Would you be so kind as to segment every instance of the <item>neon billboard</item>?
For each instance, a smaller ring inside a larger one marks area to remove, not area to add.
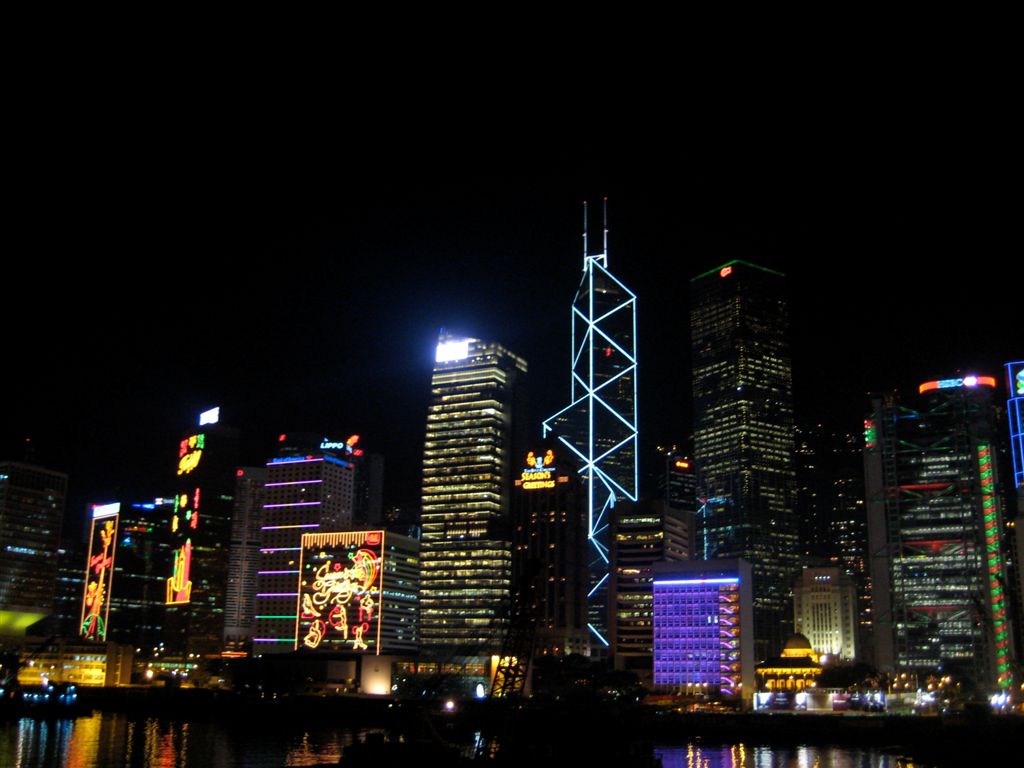
[[[110,592],[114,570],[114,559],[120,503],[103,505],[94,505],[92,509],[92,519],[90,537],[90,548],[86,572],[79,635],[87,639],[101,642],[106,639],[110,604]]]
[[[205,434],[199,434],[193,435],[181,441],[179,448],[179,461],[177,471],[177,475],[183,475],[191,473],[199,465],[205,445]]]
[[[377,530],[302,534],[301,541],[295,647],[299,648],[380,653],[381,607],[383,592],[383,550],[385,531]]]
[[[919,394],[935,390],[965,387],[972,388],[979,386],[985,386],[993,388],[997,387],[997,382],[995,378],[991,376],[980,376],[970,375],[965,377],[925,382],[919,386]]]
[[[542,452],[528,451],[526,458],[526,466],[521,472],[521,477],[515,480],[515,486],[527,490],[550,489],[555,488],[557,483],[568,483],[568,475],[558,475],[554,466],[555,456],[552,449]]]
[[[190,576],[192,549],[191,539],[187,539],[185,543],[174,553],[173,572],[171,578],[167,579],[166,596],[166,605],[190,603],[192,583]]]

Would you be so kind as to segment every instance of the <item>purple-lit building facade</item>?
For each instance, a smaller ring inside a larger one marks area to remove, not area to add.
[[[267,462],[259,563],[258,569],[252,649],[255,655],[293,651],[295,647],[301,544],[303,534],[351,529],[353,521],[355,470],[354,442],[326,440],[310,443],[309,438],[288,438],[283,436],[279,456]]]
[[[720,560],[664,563],[656,565],[653,585],[654,605],[654,686],[683,694],[705,694],[714,698],[740,698],[749,700],[754,690],[754,669],[753,600],[751,566],[741,558]]]

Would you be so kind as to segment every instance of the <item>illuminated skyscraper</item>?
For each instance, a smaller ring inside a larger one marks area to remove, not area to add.
[[[691,320],[695,433],[695,459],[700,507],[696,520],[697,538],[695,551],[705,559],[741,557],[751,564],[753,575],[755,652],[760,660],[778,653],[793,627],[788,594],[798,566],[798,536],[794,508],[795,476],[793,466],[794,432],[790,355],[787,339],[788,317],[783,274],[741,261],[732,261],[691,280]]]
[[[252,641],[254,654],[290,652],[295,649],[301,545],[302,534],[351,529],[353,517],[355,480],[354,446],[359,436],[353,436],[347,441],[319,440],[310,436],[291,436],[282,441],[280,455],[267,463],[259,562],[255,594],[255,622]]]
[[[607,225],[605,221],[602,253],[592,254],[588,251],[586,209],[584,213],[583,276],[571,308],[572,345],[571,350],[570,404],[544,422],[544,436],[552,433],[577,457],[585,484],[591,584],[588,593],[588,624],[597,648],[608,648],[608,582],[611,570],[609,532],[616,501],[638,499],[636,371],[636,296],[608,270]]]
[[[865,423],[865,471],[876,663],[883,670],[952,674],[959,680],[972,679],[982,688],[1008,689],[1012,684],[1006,560],[1003,551],[1002,503],[994,445],[997,437],[993,396],[996,385],[995,377],[971,376],[922,383],[917,402],[901,401],[894,394],[873,399],[873,411]]]
[[[505,630],[511,575],[511,527],[510,522],[511,462],[522,437],[523,379],[527,370],[526,362],[497,343],[442,335],[437,346],[426,429],[422,493],[421,608],[420,642],[424,650],[462,648],[466,655],[487,654],[499,647]]]
[[[165,645],[169,654],[185,658],[190,654],[201,656],[219,655],[222,649],[227,575],[235,474],[237,463],[238,431],[219,423],[219,408],[200,414],[198,428],[179,442],[178,446],[173,504],[165,524],[173,558],[165,578],[166,617],[164,624]]]
[[[64,509],[67,475],[23,463],[0,462],[0,574],[0,634],[21,634],[30,625],[53,612],[58,568],[58,553]]]
[[[1024,361],[1006,363],[1009,398],[1007,403],[1013,471],[1013,488],[1019,488],[1024,487]]]

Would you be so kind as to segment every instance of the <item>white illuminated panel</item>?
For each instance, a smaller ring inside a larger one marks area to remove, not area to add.
[[[199,417],[199,425],[216,424],[219,420],[220,407],[216,407],[201,413]]]
[[[101,505],[93,505],[92,510],[92,515],[93,519],[107,517],[119,514],[120,508],[120,502]]]
[[[436,362],[442,363],[454,361],[466,358],[469,354],[469,339],[442,342],[437,345],[436,352]]]

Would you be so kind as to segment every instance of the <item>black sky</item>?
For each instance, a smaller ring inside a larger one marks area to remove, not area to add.
[[[18,198],[2,281],[3,379],[9,407],[0,427],[0,457],[22,458],[24,438],[31,437],[36,461],[71,473],[71,507],[106,499],[166,492],[176,441],[203,408],[220,404],[226,420],[246,430],[250,461],[259,461],[278,432],[307,429],[337,436],[360,432],[367,448],[385,453],[388,498],[415,500],[434,342],[439,327],[499,341],[529,360],[537,416],[561,407],[568,391],[569,307],[581,270],[581,200],[610,197],[610,268],[638,294],[641,440],[685,442],[690,430],[688,279],[736,257],[782,270],[789,276],[797,418],[822,418],[838,429],[858,430],[867,391],[912,387],[960,369],[1001,374],[1001,363],[1024,356],[1019,310],[1020,251],[1011,199],[1003,194],[1006,136],[984,124],[937,129],[922,121],[894,127],[852,118],[849,124],[808,123],[751,144],[740,130],[722,136],[674,141],[667,135],[609,148],[545,146],[541,152],[460,151],[452,141],[427,160],[422,152],[389,152],[381,141],[318,155],[271,139],[192,133],[154,145],[144,130],[101,140],[99,153],[85,152],[85,142],[45,155],[17,175]]]

